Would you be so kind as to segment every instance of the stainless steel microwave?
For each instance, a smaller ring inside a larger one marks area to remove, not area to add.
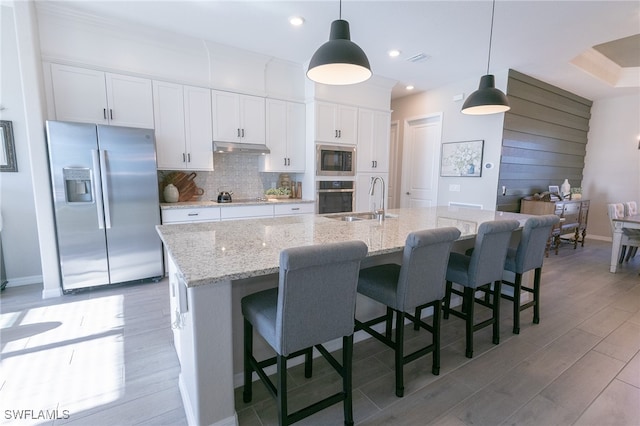
[[[316,144],[316,176],[355,176],[356,158],[356,150],[355,146],[346,146],[328,145]]]

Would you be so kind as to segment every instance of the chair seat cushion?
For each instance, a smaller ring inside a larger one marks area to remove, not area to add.
[[[398,280],[401,268],[401,266],[396,264],[385,264],[362,269],[359,274],[358,286],[356,291],[392,308],[398,310],[397,293]]]
[[[278,288],[273,288],[248,295],[241,299],[241,304],[242,314],[253,326],[256,331],[271,345],[274,350],[277,350],[276,339],[276,318],[277,310]]]
[[[446,275],[446,280],[449,281],[460,284],[464,286],[468,286],[468,274],[471,257],[463,254],[452,252],[450,255]]]

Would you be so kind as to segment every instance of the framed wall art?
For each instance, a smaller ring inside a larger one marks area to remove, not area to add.
[[[12,125],[11,121],[0,120],[0,172],[17,172],[18,170],[15,149]]]
[[[473,140],[471,141],[449,142],[442,144],[440,176],[445,177],[481,177],[482,173],[483,146],[484,140]]]

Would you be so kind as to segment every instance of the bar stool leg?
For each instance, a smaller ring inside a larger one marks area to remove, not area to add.
[[[345,399],[343,403],[345,423],[346,426],[350,426],[354,425],[352,403],[352,371],[353,349],[353,335],[343,337],[343,367],[342,371],[343,375],[343,391],[345,395]]]
[[[396,389],[396,395],[399,397],[403,397],[404,392],[403,379],[403,375],[404,355],[403,351],[404,341],[404,312],[396,311],[396,317],[395,358]]]
[[[252,372],[253,372],[250,360],[253,352],[253,328],[250,322],[245,317],[244,322],[244,377],[243,400],[246,404],[252,400]]]
[[[515,273],[515,280],[513,288],[514,289],[513,300],[513,330],[512,330],[514,334],[519,334],[520,330],[520,304],[521,290],[522,274],[518,273]]]
[[[445,296],[443,304],[443,318],[448,320],[449,316],[450,302],[451,297],[452,283],[451,281],[446,281],[446,289]]]
[[[464,287],[463,306],[465,309],[466,341],[466,358],[473,358],[473,340],[474,326],[473,322],[474,312],[474,305],[475,289],[470,287]],[[450,285],[448,281],[448,289]],[[447,293],[450,298],[449,292]]]
[[[288,425],[287,406],[287,395],[286,372],[287,361],[285,356],[277,354],[277,397],[278,415],[279,425]]]
[[[533,295],[534,301],[534,307],[533,305],[534,310],[533,323],[538,324],[540,320],[539,316],[540,316],[539,308],[540,302],[540,292],[541,272],[541,268],[536,268],[534,274],[534,291]]]
[[[493,344],[499,344],[500,336],[500,308],[501,280],[497,280],[494,284],[494,291],[493,314]]]
[[[441,313],[441,304],[438,300],[437,302],[433,304],[433,341],[434,347],[432,355],[433,357],[432,374],[439,375],[440,365],[440,333],[441,321],[440,317]]]

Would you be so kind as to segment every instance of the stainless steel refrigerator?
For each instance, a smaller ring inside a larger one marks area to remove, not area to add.
[[[53,194],[58,251],[61,269],[63,291],[161,277],[164,273],[161,242],[154,227],[160,223],[154,130],[56,121],[47,121],[46,128]]]

